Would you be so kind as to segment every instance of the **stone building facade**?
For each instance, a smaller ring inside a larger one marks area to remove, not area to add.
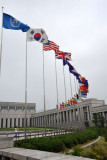
[[[91,99],[87,99],[79,103],[65,108],[60,110],[61,109],[55,109],[49,110],[45,112],[36,113],[36,105],[33,103],[26,103],[28,104],[22,103],[4,102],[0,102],[0,128],[8,128],[15,127],[16,125],[19,127],[24,127],[25,121],[25,108],[27,108],[26,112],[27,114],[26,119],[27,127],[42,127],[46,126],[47,127],[62,128],[77,127],[92,126],[93,124],[92,125],[93,114],[98,113],[102,114],[105,118],[106,120],[107,118],[107,104],[106,106],[103,100],[99,100],[92,98]]]
[[[16,126],[20,127],[24,127],[25,125],[25,109],[26,111],[26,116],[27,114],[26,122],[28,127],[31,126],[32,120],[32,114],[35,113],[36,113],[36,107],[35,103],[26,103],[28,104],[22,103],[6,102],[0,102],[0,128],[11,128]]]
[[[55,127],[64,128],[75,127],[79,127],[92,126],[93,114],[98,113],[102,114],[105,118],[106,120],[107,118],[107,104],[106,106],[103,100],[99,100],[92,98],[91,99],[87,99],[79,103],[65,108],[60,110],[58,109],[49,110],[45,112],[46,120],[46,124],[45,122],[46,127]],[[44,112],[40,112],[42,113],[37,113],[32,115],[33,123],[31,124],[37,127],[44,127]]]

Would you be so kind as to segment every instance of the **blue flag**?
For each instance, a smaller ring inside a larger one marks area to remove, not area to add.
[[[30,28],[30,27],[24,24],[13,17],[7,14],[3,13],[3,27],[6,29],[18,30],[22,30],[23,32],[27,32]]]

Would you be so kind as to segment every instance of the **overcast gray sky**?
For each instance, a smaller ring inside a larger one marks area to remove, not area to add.
[[[107,65],[107,0],[40,0],[0,0],[0,27],[1,25],[1,13],[2,5],[4,8],[4,12],[11,15],[26,24],[33,28],[42,28],[47,32],[48,38],[56,43],[60,46],[60,50],[72,53],[72,59],[71,63],[81,75],[87,79],[89,83],[89,91],[88,98],[95,98],[103,100],[107,103],[107,71],[106,73]],[[3,42],[2,63],[2,67],[0,81],[0,101],[19,102],[25,102],[25,60],[26,34],[21,31],[16,31],[3,29]],[[42,43],[36,42],[28,42],[28,92],[27,101],[32,102],[37,104],[37,111],[43,111],[43,82]],[[45,67],[46,109],[50,109],[55,108],[56,102],[56,92],[55,65],[54,50],[49,52],[45,52]],[[60,102],[64,101],[64,93],[63,70],[62,61],[57,59],[58,85],[59,100]],[[71,98],[70,97],[70,92],[69,75],[68,68],[66,65],[65,69],[66,81],[67,99]],[[74,78],[72,75],[72,85],[74,88]],[[1,36],[1,30],[0,33]]]

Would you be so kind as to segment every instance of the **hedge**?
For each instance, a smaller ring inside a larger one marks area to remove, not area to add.
[[[78,144],[81,144],[87,142],[89,140],[94,139],[98,137],[98,133],[96,128],[96,131],[94,128],[93,130],[89,128],[90,129],[86,129],[84,132],[78,133],[73,133],[64,135],[60,135],[55,137],[47,137],[35,138],[19,140],[14,142],[14,146],[17,147],[31,149],[41,150],[53,152],[57,152],[64,151],[65,148],[70,148]]]

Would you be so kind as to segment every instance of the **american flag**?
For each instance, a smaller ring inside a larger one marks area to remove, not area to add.
[[[59,46],[55,43],[53,41],[49,41],[48,39],[48,43],[43,44],[43,50],[45,51],[56,50],[54,51],[59,50]]]

